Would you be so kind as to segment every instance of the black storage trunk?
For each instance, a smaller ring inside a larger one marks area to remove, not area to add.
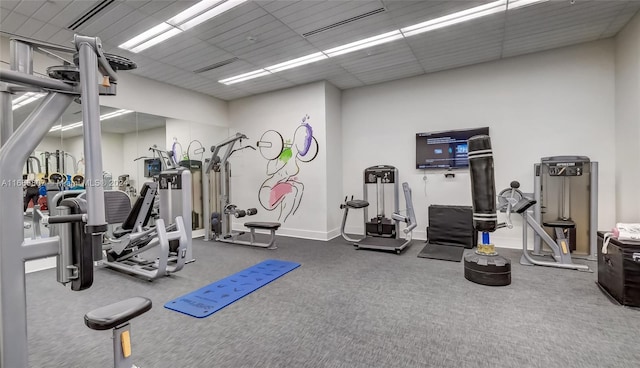
[[[440,244],[464,247],[470,249],[477,245],[477,233],[473,227],[473,211],[471,206],[432,205],[429,205],[429,226],[427,229],[428,242],[432,244]]]
[[[615,239],[610,240],[607,254],[602,254],[602,248],[604,237],[604,232],[598,232],[598,284],[602,289],[622,305],[634,307],[640,307],[640,259],[634,260],[634,255],[640,258],[640,245],[621,242]]]

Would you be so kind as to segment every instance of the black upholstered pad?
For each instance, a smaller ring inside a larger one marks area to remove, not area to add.
[[[522,198],[513,206],[512,210],[517,213],[520,214],[524,213],[528,209],[535,204],[536,204],[536,200],[531,200],[526,198]]]
[[[572,221],[557,220],[555,221],[544,222],[543,225],[548,227],[559,228],[575,228],[576,224]]]
[[[281,223],[277,222],[246,222],[248,223],[244,223],[244,226],[248,228],[266,229],[270,229],[277,230],[281,225]]]
[[[87,313],[84,318],[86,325],[90,328],[96,330],[105,330],[114,328],[142,314],[151,309],[153,303],[149,299],[142,297],[135,297],[124,300],[102,307],[98,308]]]
[[[368,207],[370,203],[364,200],[349,200],[351,201],[347,201],[346,204],[349,208],[356,208],[354,209]]]

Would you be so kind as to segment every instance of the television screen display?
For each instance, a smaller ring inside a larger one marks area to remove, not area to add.
[[[149,178],[155,177],[159,175],[162,169],[162,163],[160,159],[158,158],[154,158],[156,159],[145,159],[144,162],[144,177]]]
[[[420,133],[416,133],[416,169],[446,169],[465,168],[469,166],[468,157],[468,149],[467,140],[471,137],[478,135],[489,135],[489,127],[463,130],[454,130],[438,132]]]

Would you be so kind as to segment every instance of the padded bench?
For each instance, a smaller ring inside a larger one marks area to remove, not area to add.
[[[113,329],[114,368],[129,368],[133,366],[131,355],[131,348],[130,325],[128,321],[148,311],[152,308],[152,301],[143,297],[132,297],[88,312],[84,317],[85,324],[90,328],[96,330],[102,330]]]
[[[243,225],[250,229],[250,241],[248,245],[261,246],[265,247],[269,249],[276,249],[275,240],[275,231],[278,230],[282,223],[276,222],[247,222]],[[257,243],[255,240],[255,229],[261,229],[270,231],[270,241],[265,244]]]

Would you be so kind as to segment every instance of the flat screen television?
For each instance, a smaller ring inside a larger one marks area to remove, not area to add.
[[[144,162],[144,177],[149,178],[155,177],[159,175],[162,169],[162,163],[161,159],[157,158],[153,158],[155,159],[145,159]]]
[[[489,135],[489,127],[461,130],[453,130],[437,132],[419,133],[416,134],[416,169],[452,169],[467,168],[469,165],[467,140],[471,137],[478,135]]]

